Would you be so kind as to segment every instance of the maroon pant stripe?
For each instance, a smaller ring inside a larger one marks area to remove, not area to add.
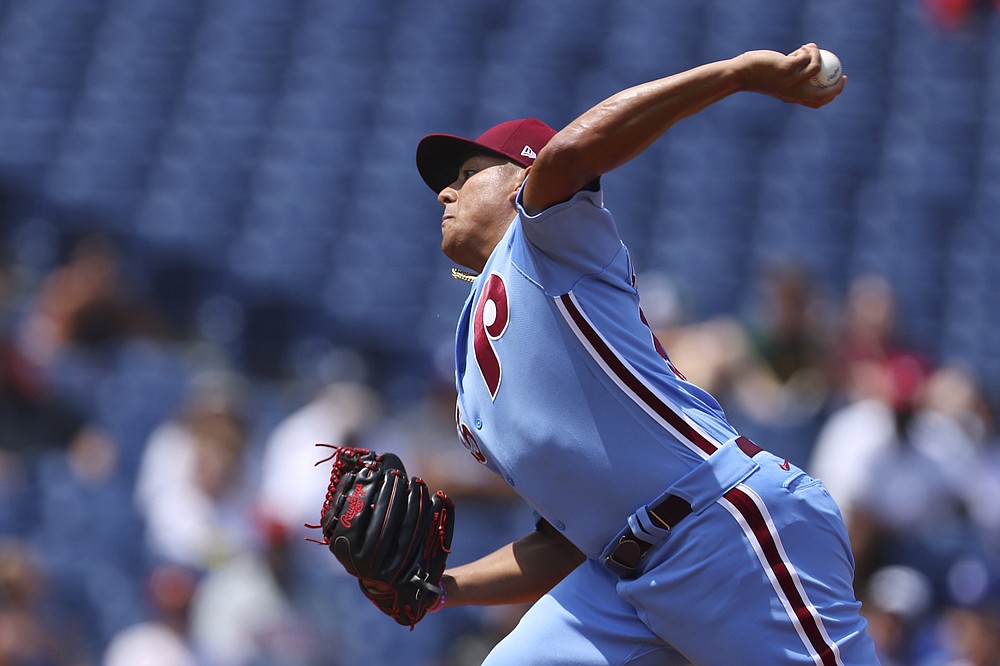
[[[727,492],[723,497],[737,508],[752,530],[768,564],[790,604],[813,648],[820,657],[824,666],[837,666],[837,659],[832,647],[825,640],[814,616],[810,611],[796,586],[788,569],[787,563],[782,560],[777,545],[764,517],[755,503],[748,495],[737,487]]]

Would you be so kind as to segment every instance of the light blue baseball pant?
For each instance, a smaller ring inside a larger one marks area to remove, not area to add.
[[[485,666],[629,665],[766,666],[805,664],[824,666],[878,665],[874,647],[853,592],[854,564],[842,516],[823,484],[765,450],[750,458],[731,441],[667,491],[689,501],[694,511],[671,530],[644,535],[660,542],[648,553],[636,578],[627,580],[590,558],[527,612],[517,627],[488,655]]]

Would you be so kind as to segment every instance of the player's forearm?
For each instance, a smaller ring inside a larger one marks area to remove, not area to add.
[[[598,177],[633,159],[679,120],[692,115],[740,90],[749,90],[813,108],[824,106],[840,94],[847,79],[842,76],[835,84],[817,87],[810,80],[820,72],[821,62],[818,46],[810,43],[787,55],[773,51],[749,51],[731,59],[706,64],[674,75],[629,88],[608,98],[586,112],[561,131],[540,151],[524,188],[522,200],[529,213],[535,213],[568,198]]]
[[[472,563],[449,569],[442,580],[447,596],[446,605],[493,605],[535,602],[584,561],[585,556],[563,537],[549,528],[537,530]]]
[[[739,59],[730,59],[706,64],[683,72],[626,89],[608,98],[582,115],[566,127],[564,138],[573,146],[595,177],[612,170],[638,155],[675,123],[700,111],[741,89],[743,82],[739,72]]]
[[[626,163],[644,150],[675,123],[742,89],[745,84],[740,72],[742,61],[738,58],[706,64],[684,72],[625,89],[596,105],[568,125],[551,140],[540,154],[533,168],[540,176],[529,181],[526,192],[526,203],[542,208],[564,199],[596,178]]]

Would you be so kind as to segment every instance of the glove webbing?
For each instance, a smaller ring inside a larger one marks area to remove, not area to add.
[[[361,461],[373,457],[371,451],[367,449],[360,449],[343,446],[335,446],[328,444],[318,443],[314,446],[333,449],[333,453],[314,464],[314,467],[324,464],[333,460],[330,479],[321,512],[321,517],[327,513],[331,506],[339,482],[344,470],[351,466],[366,466],[368,462],[362,463]],[[340,457],[348,451],[357,453],[357,461],[351,464]],[[326,546],[330,545],[329,537],[325,535],[322,541],[308,537],[305,540]],[[303,525],[310,529],[322,529],[322,525],[306,523]]]

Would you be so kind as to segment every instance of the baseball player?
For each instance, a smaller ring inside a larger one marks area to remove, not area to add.
[[[623,664],[774,665],[781,664],[853,665],[878,663],[852,588],[853,562],[841,515],[821,483],[734,431],[715,398],[683,378],[644,321],[628,252],[604,203],[599,177],[635,157],[675,123],[738,91],[753,91],[816,109],[834,100],[847,80],[822,90],[809,83],[820,67],[817,45],[808,44],[791,53],[753,51],[624,90],[601,102],[557,133],[537,119],[512,120],[493,127],[474,141],[442,133],[424,137],[417,148],[417,169],[445,209],[441,227],[443,253],[472,272],[457,272],[472,285],[457,327],[457,424],[460,440],[476,460],[500,476],[537,512],[536,530],[480,560],[446,570],[439,606],[534,602],[517,627],[495,647],[485,662],[490,665]]]

